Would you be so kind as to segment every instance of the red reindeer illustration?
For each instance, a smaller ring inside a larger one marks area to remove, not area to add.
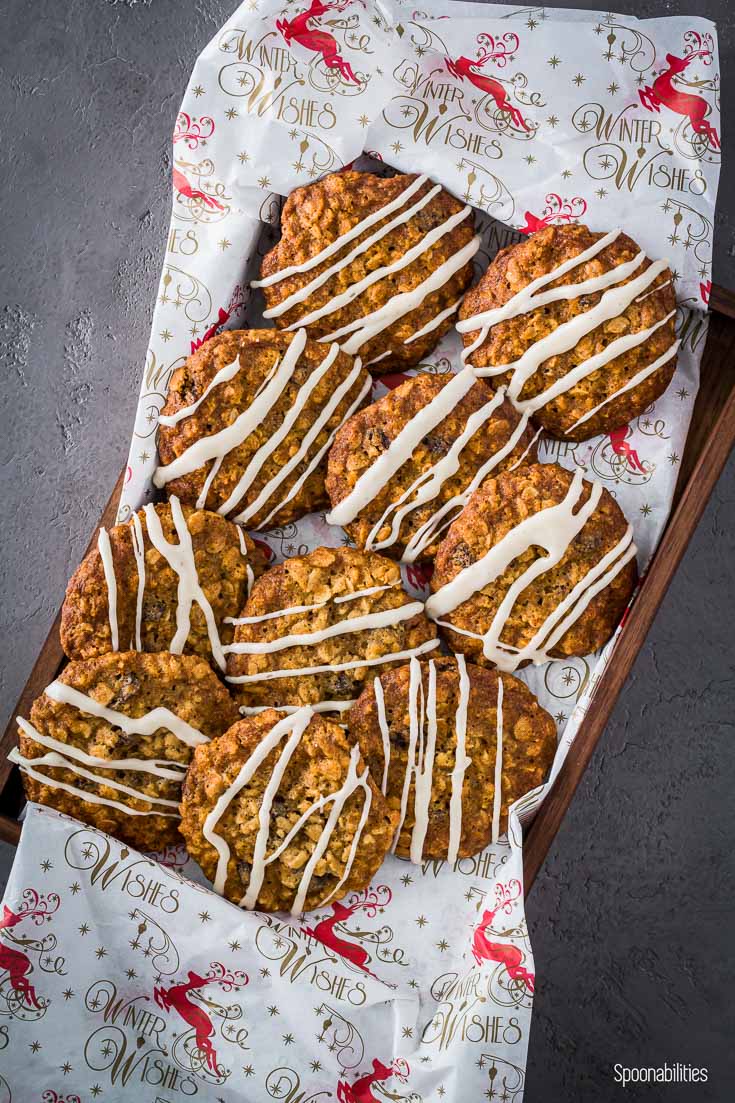
[[[202,976],[191,970],[188,971],[188,981],[172,985],[166,988],[156,986],[153,993],[156,1004],[162,1009],[168,1011],[172,1009],[194,1030],[195,1044],[205,1059],[208,1067],[215,1075],[219,1075],[216,1053],[211,1040],[215,1030],[209,1014],[200,1002],[190,999],[189,993],[213,983],[221,985],[226,992],[247,983],[248,977],[239,971],[233,972],[229,971],[220,962],[211,962],[209,974]]]
[[[520,881],[514,880],[506,886],[498,885],[496,889],[496,908],[484,910],[481,921],[473,931],[472,944],[472,953],[477,964],[481,965],[484,960],[501,963],[511,978],[525,983],[530,992],[534,992],[534,976],[522,965],[523,955],[520,949],[514,945],[492,941],[488,935],[494,933],[490,929],[496,915],[503,912],[509,913],[515,900],[519,898],[521,891]]]
[[[626,439],[630,431],[629,426],[625,425],[610,432],[609,437],[613,451],[618,456],[626,460],[632,470],[643,474],[647,473],[641,462],[636,449],[632,448]]]
[[[327,68],[337,70],[345,81],[360,85],[360,80],[355,74],[350,65],[340,54],[338,44],[334,36],[326,31],[309,26],[311,21],[331,11],[341,12],[350,4],[352,0],[337,0],[331,3],[326,3],[321,0],[311,0],[310,7],[291,19],[278,19],[275,24],[283,36],[287,46],[295,42],[307,49],[322,55]]]
[[[174,187],[178,193],[187,198],[200,201],[208,208],[213,209],[224,210],[223,206],[213,197],[208,195],[199,189],[194,188],[181,171],[175,167],[172,169],[172,178]]]
[[[389,1066],[378,1059],[373,1059],[373,1071],[362,1076],[351,1084],[341,1079],[337,1085],[337,1098],[340,1103],[378,1103],[378,1098],[371,1089],[374,1084],[384,1082],[392,1077],[402,1083],[406,1083],[410,1072],[408,1064],[404,1059],[394,1059]]]
[[[477,71],[492,60],[502,68],[518,49],[519,41],[518,36],[510,31],[497,40],[492,35],[484,34],[479,35],[477,40],[481,47],[476,58],[461,56],[455,59],[445,56],[445,63],[449,72],[459,81],[466,79],[482,92],[491,96],[500,111],[509,115],[514,125],[530,133],[530,128],[519,109],[509,102],[509,90],[502,82]],[[483,51],[482,46],[486,44],[488,49]]]
[[[350,941],[337,932],[335,928],[350,919],[357,911],[362,910],[371,918],[377,914],[378,907],[386,906],[392,898],[391,890],[386,886],[382,885],[373,890],[367,889],[361,894],[353,893],[346,904],[337,901],[331,904],[333,914],[322,920],[313,927],[303,927],[302,931],[319,942],[327,948],[376,980],[380,979],[367,966],[371,956],[364,946]]]
[[[541,216],[536,216],[529,211],[525,212],[525,225],[519,227],[520,232],[527,234],[535,233],[555,222],[568,223],[582,217],[587,209],[587,203],[582,197],[576,196],[570,200],[563,199],[556,193],[549,193],[546,197],[546,205]]]
[[[701,57],[705,65],[711,64],[713,55],[711,36],[707,35],[703,37],[694,31],[688,31],[684,37],[686,44],[684,56],[680,57],[670,54],[665,55],[668,68],[660,72],[651,85],[639,90],[639,96],[641,103],[646,110],[660,112],[661,106],[667,107],[674,112],[688,118],[694,132],[703,136],[714,149],[720,149],[720,140],[716,129],[705,120],[711,109],[705,99],[697,95],[681,91],[677,87],[675,81],[688,67],[695,58]]]
[[[28,980],[28,975],[33,969],[32,962],[26,953],[8,946],[0,938],[0,971],[7,972],[10,985],[14,993],[36,1010],[40,1010],[44,1005],[40,1003],[34,987]],[[52,914],[58,909],[60,901],[58,896],[54,893],[45,898],[33,889],[27,889],[23,894],[23,903],[17,911],[12,911],[7,905],[3,905],[3,912],[0,918],[0,932],[7,930],[30,918],[37,926],[45,920],[50,920]]]

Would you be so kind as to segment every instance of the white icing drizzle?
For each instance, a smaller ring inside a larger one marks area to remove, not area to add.
[[[635,302],[640,302],[653,295],[672,285],[672,281],[669,280],[659,286],[637,297]]]
[[[347,700],[326,700],[310,705],[314,713],[339,712],[347,711],[356,703],[357,699]],[[242,705],[239,710],[242,715],[257,715],[271,708],[289,715],[293,714],[298,711],[301,706],[293,705],[274,705],[248,706]]]
[[[320,307],[305,315],[286,328],[291,330],[312,324],[338,311],[351,303],[374,284],[397,273],[416,261],[446,235],[453,230],[472,214],[472,207],[467,205],[460,211],[451,216],[438,226],[428,231],[420,241],[391,263],[374,270]],[[299,291],[294,293],[287,302],[301,301],[303,292]],[[442,189],[438,184],[434,190],[435,195]]]
[[[422,327],[404,340],[404,344],[410,344],[436,329],[442,324],[442,322],[456,312],[462,301],[462,297],[447,308],[441,311]]]
[[[156,815],[165,818],[180,819],[179,813],[166,813],[153,808],[149,811],[139,811],[119,802],[102,797],[64,782],[52,778],[33,767],[39,764],[69,769],[80,774],[87,774],[62,756],[51,753],[40,758],[27,759],[22,756],[16,747],[8,753],[8,760],[18,765],[22,771],[45,786],[61,789],[87,802],[112,807],[129,815],[140,816]],[[155,799],[134,790],[124,790],[133,794],[136,798],[153,804]],[[118,789],[122,787],[106,780],[102,784]],[[100,779],[95,775],[90,775],[99,783]]]
[[[669,265],[667,260],[654,261],[637,277],[630,279],[646,258],[643,252],[598,276],[543,291],[545,287],[576,267],[591,259],[616,240],[621,231],[616,228],[591,246],[530,283],[514,295],[502,306],[478,314],[457,323],[459,333],[479,331],[479,336],[462,351],[464,363],[483,344],[493,326],[558,300],[579,298],[584,295],[603,292],[599,302],[590,309],[560,325],[551,333],[535,342],[514,362],[474,369],[479,377],[492,377],[511,372],[508,395],[519,409],[532,414],[622,354],[642,344],[655,332],[674,317],[675,310],[652,326],[613,341],[599,353],[578,364],[541,394],[526,400],[519,399],[524,386],[546,360],[570,351],[586,336],[599,326],[623,313],[632,302],[637,302],[662,288],[645,291]],[[582,423],[609,402],[638,384],[675,354],[679,346],[678,340],[651,365],[597,406],[595,410],[577,421],[570,429]]]
[[[314,392],[333,364],[339,354],[339,345],[333,344],[320,364],[309,375],[297,392],[294,402],[286,412],[280,425],[257,450],[251,458],[227,500],[218,507],[218,512],[225,515],[238,505],[261,470],[266,461],[286,438]],[[265,492],[278,485],[291,468],[287,463],[267,485],[256,500],[258,507],[265,504],[270,494]],[[244,524],[255,513],[255,502],[237,515],[236,520]]]
[[[376,677],[373,684],[376,703],[376,710],[381,736],[384,760],[384,766],[381,785],[381,792],[385,796],[387,792],[388,773],[391,755],[390,735],[385,708],[384,695],[380,678]]]
[[[415,864],[420,864],[429,820],[437,729],[436,694],[436,666],[434,660],[430,660],[428,672],[428,684],[425,713],[421,714],[419,753],[415,768],[414,799],[414,824],[411,835],[410,848],[410,860]]]
[[[483,377],[512,372],[512,377],[508,389],[509,396],[514,402],[518,399],[525,384],[545,360],[572,350],[580,340],[599,326],[623,313],[640,291],[648,287],[668,265],[666,259],[652,263],[641,275],[630,280],[624,285],[605,291],[595,306],[563,323],[546,336],[532,344],[521,357],[510,363],[475,369],[478,375]],[[579,374],[586,365],[580,364],[573,370]],[[602,357],[610,351],[606,349],[598,357]],[[622,265],[612,271],[618,271]]]
[[[370,360],[365,363],[365,367],[368,367],[372,365],[381,361],[389,356],[394,355],[390,349],[374,357]]]
[[[221,467],[224,456],[220,456],[215,458],[206,477],[199,495],[195,503],[197,509],[205,509],[208,496],[211,487]]]
[[[395,852],[405,819],[408,806],[408,799],[412,777],[416,769],[416,751],[419,735],[419,727],[423,727],[423,715],[419,726],[419,698],[423,698],[423,689],[420,664],[414,656],[410,660],[409,677],[408,703],[409,723],[409,743],[407,751],[407,762],[401,796],[399,824],[396,829],[391,851]]]
[[[287,668],[260,672],[252,675],[228,676],[224,679],[230,684],[248,684],[285,677],[299,677],[322,673],[328,671],[339,672],[395,662],[402,662],[438,647],[440,642],[438,637],[425,642],[413,649],[387,653],[383,655],[371,658],[363,658],[340,664],[331,664],[300,668]]]
[[[252,281],[251,286],[255,288],[270,286],[292,275],[306,272],[319,265],[374,225],[404,205],[428,180],[428,176],[420,175],[405,188],[397,197],[356,224],[349,230],[323,248],[319,253],[303,262],[287,267],[261,280]]]
[[[277,360],[268,382],[245,411],[240,414],[232,424],[209,436],[200,438],[169,464],[157,468],[153,478],[154,484],[161,488],[171,481],[192,473],[209,461],[222,458],[245,441],[262,421],[277,401],[290,380],[306,342],[306,332],[300,331],[295,334],[284,357]]]
[[[522,466],[527,457],[539,438],[543,431],[543,427],[540,427],[535,433],[518,460],[515,461],[512,465],[507,468],[507,472],[511,472]]]
[[[341,789],[329,797],[333,804],[331,812],[304,870],[291,911],[292,915],[298,915],[303,911],[308,890],[316,867],[325,852],[346,802],[357,788],[363,788],[365,796],[361,815],[341,877],[334,889],[319,903],[320,908],[330,899],[337,896],[341,887],[346,880],[353,864],[359,842],[370,808],[372,797],[368,782],[369,771],[367,766],[361,775],[357,775],[357,765],[359,761],[359,746],[355,745],[352,749],[347,777]]]
[[[496,736],[496,751],[494,777],[494,787],[491,842],[494,844],[498,842],[500,829],[500,818],[502,799],[502,774],[503,752],[503,694],[504,690],[502,677],[498,676]]]
[[[119,650],[119,643],[117,613],[117,587],[113,555],[109,535],[104,527],[99,530],[98,541],[98,549],[102,562],[108,597],[108,615],[111,637],[111,648],[114,652]]]
[[[359,407],[370,390],[373,383],[369,378],[364,384],[359,393],[344,415],[340,422],[330,433],[326,442],[314,455],[305,469],[285,496],[269,514],[260,527],[263,528],[270,523],[278,511],[284,507],[301,489],[306,480],[318,466],[333,443],[338,431]],[[358,357],[355,363],[359,363]]]
[[[483,654],[501,670],[511,672],[526,660],[538,664],[548,661],[548,654],[567,630],[582,614],[594,595],[608,585],[636,552],[630,525],[619,543],[595,565],[552,612],[528,644],[519,649],[502,643],[500,637],[517,598],[534,580],[559,563],[569,546],[593,514],[602,495],[602,485],[592,481],[588,501],[579,505],[583,489],[582,473],[578,469],[562,502],[537,512],[520,522],[480,559],[466,567],[428,599],[425,608],[428,616],[465,635],[475,636],[441,619],[503,574],[513,561],[534,545],[545,548],[548,554],[535,560],[508,588],[483,639]],[[569,614],[557,625],[565,613]]]
[[[393,545],[398,540],[402,523],[407,515],[438,496],[444,483],[459,470],[462,452],[469,441],[493,415],[505,398],[505,388],[500,388],[485,405],[471,414],[461,434],[455,439],[446,455],[417,477],[395,502],[391,502],[369,533],[365,543],[366,550],[380,550]],[[454,517],[466,504],[471,494],[491,472],[511,453],[522,436],[528,423],[528,415],[523,415],[505,443],[481,465],[466,488],[438,507],[433,513],[408,540],[401,561],[412,563],[426,548],[439,532],[448,527]],[[424,430],[421,410],[405,427],[417,422],[413,436],[420,430],[423,437],[432,426]],[[413,450],[409,439],[407,448],[402,449],[399,458],[406,462]],[[378,493],[396,471],[388,471],[388,478],[376,479]],[[378,535],[393,515],[388,536],[379,541]],[[440,528],[440,523],[448,512],[454,515]],[[376,464],[363,473],[367,478],[373,475]]]
[[[40,732],[31,724],[21,717],[16,717],[18,725],[25,735],[37,743],[51,750],[56,751],[87,766],[96,766],[106,769],[140,771],[181,783],[186,773],[187,765],[174,760],[129,758],[119,759],[107,759],[89,754],[74,746],[45,735]],[[105,779],[100,777],[100,783],[105,784]]]
[[[253,586],[255,582],[255,575],[253,569],[249,563],[246,564],[247,594],[248,598],[251,593]]]
[[[610,343],[600,352],[571,369],[545,391],[531,399],[514,401],[517,408],[533,414],[561,394],[565,393],[585,378],[633,348],[643,343],[660,328],[675,316],[676,311],[672,311],[662,319],[647,329],[624,335]],[[681,343],[677,340],[655,363],[639,372],[635,379],[639,382],[672,357]],[[594,409],[597,410],[637,384],[630,381],[612,394]],[[575,426],[593,415],[590,411],[577,421]]]
[[[367,342],[409,313],[421,306],[425,299],[443,286],[470,261],[480,247],[481,241],[480,236],[475,236],[469,243],[452,255],[413,289],[396,295],[382,307],[342,327],[338,330],[319,339],[322,342],[330,342],[349,334],[354,334],[341,344],[345,352],[354,355]]]
[[[335,390],[305,434],[298,449],[261,490],[257,498],[237,516],[236,520],[246,524],[269,500],[275,491],[291,473],[306,457],[310,448],[336,411],[338,407],[358,380],[362,371],[361,362],[358,358],[349,374]],[[271,439],[270,450],[276,447],[290,429],[301,411],[311,392],[331,366],[339,352],[339,348],[335,343],[318,369],[314,372],[300,392],[292,409],[285,419],[280,429]],[[358,401],[362,401],[370,386],[370,382],[366,379],[361,389]],[[282,507],[280,502],[269,514],[264,525]],[[313,470],[313,463],[308,471]],[[262,456],[258,462],[262,463]]]
[[[133,718],[115,709],[106,707],[90,696],[56,679],[45,690],[45,695],[55,702],[69,705],[84,713],[104,720],[128,735],[152,736],[160,728],[166,729],[180,741],[193,748],[208,741],[208,737],[201,732],[178,717],[174,712],[163,706],[159,706],[139,717]]]
[[[306,706],[292,716],[288,716],[276,724],[264,737],[240,769],[236,777],[219,797],[205,819],[202,830],[205,839],[214,847],[218,854],[218,862],[213,884],[214,890],[222,896],[224,890],[230,853],[230,849],[225,839],[214,830],[232,801],[252,778],[258,768],[286,733],[296,744],[312,718],[312,710]]]
[[[248,552],[246,542],[244,529],[238,525],[237,530],[241,554],[245,558],[247,558]]]
[[[309,632],[283,636],[269,641],[250,642],[246,641],[234,643],[224,648],[226,653],[243,654],[267,654],[294,647],[313,646],[333,637],[397,625],[423,612],[423,601],[407,602],[400,606],[342,620],[326,627]]]
[[[457,404],[476,383],[473,369],[466,369],[457,374],[403,427],[389,446],[368,469],[361,474],[349,494],[328,513],[326,519],[328,523],[343,526],[354,520],[361,510],[374,499],[381,489],[409,458],[424,436],[448,416]]]
[[[255,908],[267,866],[282,854],[315,811],[319,811],[332,803],[330,813],[304,869],[291,910],[293,914],[301,914],[314,872],[326,849],[347,800],[357,788],[363,788],[365,795],[362,812],[341,878],[326,899],[335,896],[349,875],[369,811],[372,797],[368,781],[368,767],[358,776],[359,748],[356,744],[351,751],[348,771],[343,785],[335,792],[321,797],[303,813],[270,856],[266,857],[272,813],[272,805],[290,760],[314,714],[314,710],[307,705],[280,721],[267,733],[240,769],[236,778],[219,798],[205,820],[202,833],[219,854],[213,886],[221,895],[224,891],[230,854],[229,845],[215,829],[232,801],[248,783],[265,760],[287,734],[288,739],[277,760],[262,796],[258,817],[259,824],[254,847],[248,888],[240,903],[243,908]]]
[[[310,605],[294,606],[269,612],[258,616],[234,618],[225,618],[226,623],[238,625],[257,623],[285,616],[300,614],[322,608],[332,602],[336,604],[352,601],[400,586],[402,580],[398,579],[394,583],[372,587],[326,599],[326,600]]]
[[[19,765],[26,767],[30,764],[34,769],[40,765],[70,770],[78,775],[99,785],[111,788],[135,799],[140,800],[152,805],[160,805],[166,807],[178,808],[178,802],[145,794],[141,791],[109,778],[102,778],[99,774],[89,771],[64,755],[51,751],[44,755],[31,759],[27,759],[18,752],[14,760]],[[120,806],[126,811],[131,811],[125,806]]]
[[[601,276],[576,284],[564,285],[540,294],[543,288],[577,267],[592,259],[615,241],[622,231],[615,228],[586,249],[563,262],[550,272],[540,276],[518,291],[503,305],[460,320],[456,327],[459,333],[473,332],[479,329],[489,329],[503,321],[509,320],[536,308],[564,298],[575,297],[594,292],[618,282],[637,268],[643,258],[641,253],[632,261],[614,268]],[[605,285],[599,282],[604,279]]]
[[[142,508],[146,518],[148,535],[152,545],[161,554],[178,577],[177,608],[176,613],[177,629],[167,649],[173,654],[182,654],[191,629],[191,607],[196,602],[204,615],[213,656],[219,667],[224,671],[226,664],[225,657],[212,608],[199,582],[191,536],[178,498],[173,495],[168,500],[179,544],[170,544],[164,535],[160,519],[152,502]]]
[[[341,271],[398,226],[404,225],[434,199],[441,191],[441,185],[435,185],[413,205],[381,227],[358,244],[346,254],[302,287],[288,296],[281,302],[263,313],[264,318],[273,318],[281,316],[294,306],[305,301],[311,294],[322,286],[334,275]],[[344,235],[336,240],[340,243],[340,248],[344,246]],[[382,277],[375,276],[371,282]],[[356,291],[352,298],[361,292]],[[385,274],[385,269],[379,270]]]
[[[212,391],[218,386],[233,379],[240,369],[239,353],[231,363],[218,370],[199,398],[192,404],[182,408],[171,415],[159,415],[159,424],[168,427],[174,426],[182,420],[191,416],[201,405]]]
[[[136,607],[134,649],[139,652],[143,650],[141,640],[143,601],[146,582],[145,553],[145,546],[141,522],[137,512],[132,515],[130,530],[132,547],[136,563],[137,577]]]
[[[594,416],[598,411],[618,397],[637,386],[671,359],[678,351],[681,342],[678,338],[671,347],[649,365],[642,369],[623,385],[589,411],[578,418],[567,431],[571,431]],[[673,317],[674,312],[667,317]]]
[[[466,754],[466,737],[469,699],[471,687],[464,656],[456,653],[455,657],[458,669],[459,695],[455,718],[455,729],[456,737],[454,766],[452,770],[449,817],[449,835],[447,861],[452,864],[457,860],[462,830],[462,803],[464,776],[472,760]]]

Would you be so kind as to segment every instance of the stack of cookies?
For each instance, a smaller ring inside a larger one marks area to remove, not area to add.
[[[244,907],[303,913],[366,886],[389,851],[412,862],[470,856],[504,834],[512,802],[544,781],[556,750],[555,724],[515,673],[521,666],[593,652],[611,638],[637,583],[632,529],[609,492],[576,472],[536,461],[540,433],[575,442],[622,427],[658,397],[672,379],[677,353],[672,275],[664,261],[650,261],[622,231],[594,232],[581,225],[550,226],[498,254],[472,290],[473,260],[479,247],[471,210],[424,176],[380,177],[346,170],[292,193],[283,210],[281,242],[263,259],[260,287],[271,329],[225,331],[211,338],[174,373],[159,424],[158,501],[106,532],[72,577],[64,604],[60,637],[69,663],[20,724],[18,762],[29,798],[51,805],[147,851],[182,838],[218,892]],[[323,547],[269,567],[269,547],[250,536],[326,509],[326,521],[344,530],[343,547]],[[463,365],[456,374],[409,374],[454,324],[464,341]],[[402,563],[431,579],[428,600],[416,600],[403,588]],[[371,403],[374,378],[383,375],[390,389]]]

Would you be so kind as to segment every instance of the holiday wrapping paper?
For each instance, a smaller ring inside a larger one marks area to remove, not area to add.
[[[704,340],[719,156],[719,78],[714,27],[701,18],[654,20],[528,7],[433,2],[419,11],[407,4],[314,0],[308,5],[251,0],[241,6],[198,58],[174,129],[172,216],[119,514],[121,521],[152,496],[158,418],[173,370],[220,328],[262,324],[261,303],[248,286],[276,235],[281,199],[296,187],[353,163],[377,171],[423,171],[474,206],[483,244],[475,259],[479,273],[499,249],[544,226],[582,218],[595,231],[622,225],[652,257],[669,257],[678,299],[679,364],[667,393],[633,423],[617,432],[576,445],[540,438],[540,459],[583,470],[613,492],[634,528],[642,573],[658,541],[669,510],[696,390]],[[291,1101],[521,1101],[535,972],[523,910],[522,824],[540,803],[550,783],[516,803],[507,840],[458,863],[386,861],[370,888],[318,913],[295,918],[242,912],[211,893],[181,849],[147,858],[66,817],[31,805],[0,920],[0,1102],[75,1103],[92,1099]],[[614,639],[598,654],[520,672],[558,724],[559,746],[550,781],[558,771],[614,648]],[[274,561],[346,538],[317,515],[258,536]],[[459,341],[450,334],[418,370],[439,373],[458,369]],[[409,567],[405,579],[409,591],[426,594],[424,571]],[[375,397],[403,377],[388,377],[375,384]]]

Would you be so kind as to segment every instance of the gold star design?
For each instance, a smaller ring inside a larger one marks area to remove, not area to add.
[[[228,120],[232,120],[238,117],[238,113],[236,109],[232,106],[225,111],[225,116]]]
[[[546,62],[554,69],[561,63],[561,59],[560,59],[554,55]]]
[[[422,928],[429,922],[424,915],[419,915],[416,919],[416,924],[421,928]]]
[[[362,128],[369,126],[370,121],[369,116],[363,114],[358,117],[358,121]]]
[[[400,141],[395,141],[397,142],[392,143],[391,147],[396,154],[400,153],[404,147]]]
[[[42,1047],[41,1043],[36,1040],[29,1044],[29,1047],[34,1054],[38,1052]]]
[[[579,73],[574,76],[573,81],[578,88],[586,81],[586,77],[580,73]]]
[[[204,88],[200,85],[196,85],[192,90],[194,95],[198,98],[204,94]]]
[[[232,245],[231,241],[223,237],[218,243],[219,248],[224,251]]]
[[[250,161],[250,156],[246,151],[241,151],[238,155],[238,159],[244,164]]]
[[[199,913],[200,922],[205,923],[211,920],[211,916],[206,910]]]
[[[569,179],[572,175],[572,171],[568,169],[565,169],[561,174],[564,179]]]
[[[402,1036],[405,1038],[409,1038],[413,1037],[413,1028],[408,1026],[402,1028]]]
[[[84,922],[78,929],[79,933],[83,936],[90,932],[91,928]]]
[[[160,337],[165,343],[172,339],[173,335],[167,328],[160,332]]]
[[[258,179],[258,184],[261,188],[265,189],[270,187],[270,180],[268,176],[264,175]]]
[[[648,516],[653,511],[648,503],[644,503],[643,505],[639,507],[639,512],[644,516]]]
[[[614,95],[618,92],[620,87],[617,83],[613,81],[607,88],[608,93]]]
[[[558,117],[553,114],[547,118],[547,123],[552,129],[557,125],[559,121]]]

